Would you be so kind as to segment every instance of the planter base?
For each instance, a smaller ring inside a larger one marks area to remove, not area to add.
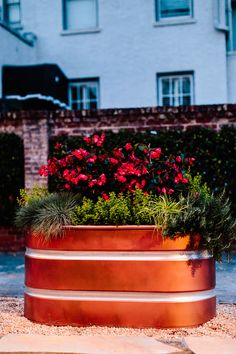
[[[25,298],[25,316],[34,321],[50,325],[60,325],[83,326],[95,325],[100,326],[126,327],[139,328],[171,328],[197,326],[209,320],[215,316],[216,300],[214,296],[203,300],[187,302],[187,298],[182,302],[165,302],[165,300],[154,302],[150,297],[149,301],[138,301],[136,298],[134,302],[132,299],[126,300],[127,295],[122,299],[109,301],[105,300],[101,301],[97,300],[67,299],[62,295],[63,299],[47,298],[41,298],[34,295],[32,296],[26,293]],[[188,296],[193,298],[193,293]]]

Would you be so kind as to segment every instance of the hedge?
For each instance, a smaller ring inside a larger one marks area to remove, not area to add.
[[[203,179],[214,191],[219,192],[225,189],[227,194],[230,198],[232,203],[232,210],[236,216],[236,180],[235,176],[236,166],[236,128],[232,127],[223,127],[219,132],[201,127],[197,127],[184,131],[180,130],[166,131],[148,131],[144,133],[134,133],[125,131],[117,133],[107,132],[105,146],[109,150],[118,145],[122,146],[127,142],[135,143],[142,142],[150,144],[153,147],[160,147],[168,153],[174,152],[176,154],[182,152],[196,158],[196,162],[192,169],[193,174],[200,173],[203,177]],[[68,149],[72,149],[84,143],[81,137],[73,137],[61,136],[50,140],[50,155],[52,154],[56,143],[62,143],[67,145]],[[55,187],[52,178],[49,183],[51,191]]]
[[[19,189],[24,187],[24,162],[23,143],[21,139],[14,134],[5,134],[1,133],[0,136],[0,226],[8,226],[13,224],[13,221],[16,204],[16,199],[19,192]]]

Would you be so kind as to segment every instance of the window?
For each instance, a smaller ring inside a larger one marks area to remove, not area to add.
[[[170,19],[178,17],[188,17],[186,18],[192,17],[193,13],[192,6],[192,0],[156,0],[156,20],[159,21],[165,19]]]
[[[20,2],[20,0],[2,0],[2,11],[1,18],[2,22],[9,26],[9,27],[16,28],[21,24]]]
[[[224,31],[226,35],[226,47],[228,52],[235,52],[236,50],[236,0],[216,0],[215,23],[215,27],[219,30]]]
[[[231,0],[216,0],[216,28],[222,30],[229,30],[230,20],[230,14]]]
[[[232,16],[232,20],[231,37],[231,51],[236,51],[236,1],[232,1],[232,13],[231,11]]]
[[[174,75],[158,75],[158,104],[162,106],[170,106],[189,105],[193,104],[193,74],[187,73],[188,74]]]
[[[96,28],[98,25],[97,6],[97,0],[64,0],[64,30],[80,30]]]
[[[75,82],[71,82],[69,85],[69,104],[71,108],[75,110],[90,109],[97,109],[99,106],[99,80],[97,79],[95,80],[82,80]]]

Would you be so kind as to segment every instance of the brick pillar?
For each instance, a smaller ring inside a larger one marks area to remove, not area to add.
[[[29,189],[35,184],[43,186],[47,186],[47,178],[39,176],[39,170],[42,165],[47,163],[48,151],[48,120],[47,113],[38,111],[39,112],[26,112],[22,113],[22,121],[24,148],[25,174],[25,188]]]

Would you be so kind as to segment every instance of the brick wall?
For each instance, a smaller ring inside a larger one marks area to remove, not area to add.
[[[18,232],[12,228],[0,227],[0,252],[10,251],[11,252],[23,251],[25,248],[25,238],[23,234],[24,233]]]
[[[201,126],[217,130],[226,125],[236,125],[236,104],[234,105],[213,105],[181,107],[154,107],[131,109],[110,109],[93,111],[27,111],[0,113],[0,133],[14,133],[18,135],[23,139],[24,145],[25,175],[25,187],[29,188],[36,183],[40,184],[47,183],[47,180],[39,177],[38,171],[42,164],[47,163],[48,151],[48,142],[49,138],[61,135],[71,135],[75,136],[100,130],[111,130],[114,132],[121,130],[138,131],[166,129],[180,129],[185,130],[197,126]],[[0,229],[0,250],[18,250],[23,248],[23,236],[15,233],[11,230]]]
[[[236,105],[213,105],[209,106],[171,107],[156,107],[132,109],[113,109],[99,110],[94,112],[84,111],[66,111],[56,112],[49,115],[49,120],[50,134],[53,136],[64,134],[73,135],[79,135],[85,133],[91,133],[97,130],[111,130],[117,133],[120,129],[134,131],[139,131],[163,129],[181,129],[185,130],[197,126],[202,126],[218,130],[225,125],[236,125]]]

